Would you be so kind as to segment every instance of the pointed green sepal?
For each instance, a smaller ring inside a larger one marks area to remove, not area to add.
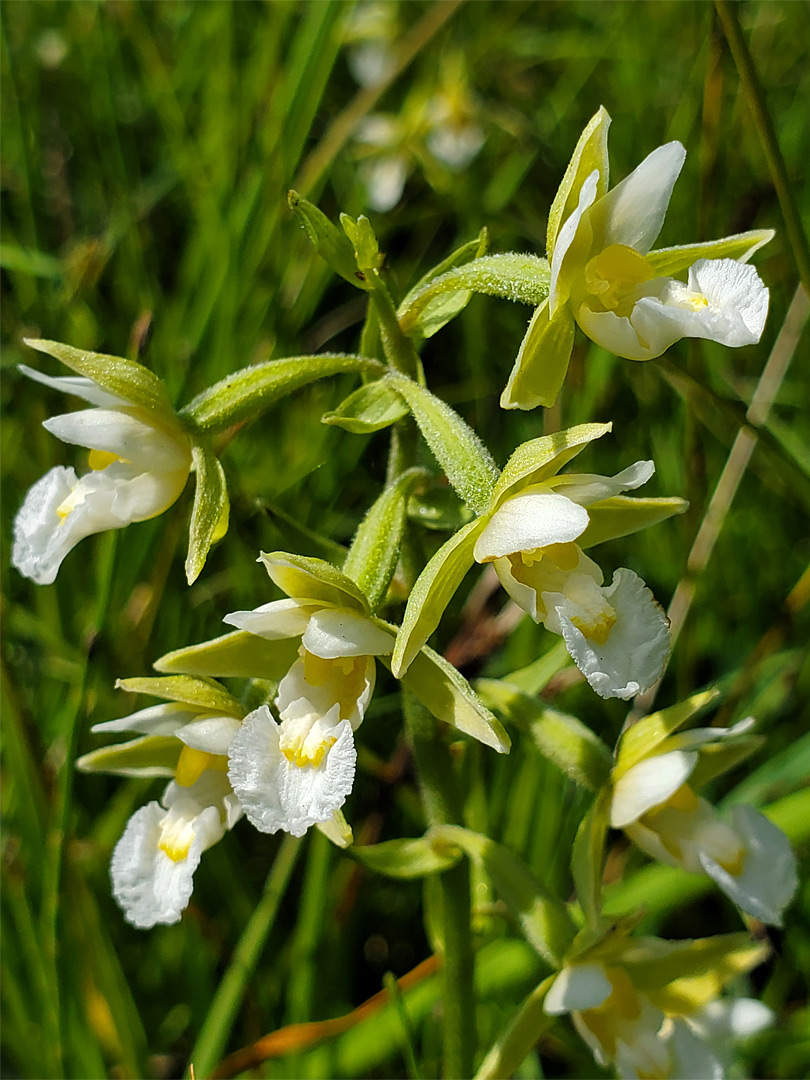
[[[340,427],[352,433],[367,434],[384,429],[407,415],[408,409],[401,397],[381,380],[363,385],[351,394],[334,410],[323,415],[322,422],[326,424]]]
[[[710,706],[719,697],[719,691],[715,688],[694,695],[670,708],[654,713],[640,719],[624,732],[619,743],[613,775],[615,782],[632,767],[648,757],[675,731]]]
[[[340,216],[340,222],[345,234],[353,248],[357,265],[362,275],[368,275],[381,269],[385,260],[381,254],[376,236],[368,218],[364,214],[355,219],[343,212]]]
[[[156,670],[166,673],[177,673],[213,677],[237,677],[279,680],[286,674],[298,656],[299,642],[297,638],[270,640],[245,631],[236,631],[211,640],[172,651],[159,658],[153,665]]]
[[[405,401],[414,417],[424,438],[452,485],[469,507],[476,513],[481,513],[487,509],[498,474],[498,469],[489,452],[476,434],[455,411],[425,388],[404,376],[391,373],[386,378],[390,385]]]
[[[368,512],[359,527],[344,563],[343,572],[356,583],[367,598],[370,608],[373,612],[384,598],[397,566],[406,520],[406,508],[411,488],[426,476],[423,469],[411,469],[404,473],[392,484],[385,488]]]
[[[598,171],[596,198],[600,198],[606,193],[609,179],[607,137],[611,119],[604,107],[600,108],[582,132],[553,201],[549,213],[547,231],[547,251],[550,255],[553,251],[560,228],[576,208],[583,183],[594,170]]]
[[[612,431],[612,423],[602,424],[583,424],[526,442],[517,447],[507,462],[495,486],[492,497],[492,509],[496,508],[506,498],[516,494],[528,485],[541,483],[553,476],[566,464],[581,452],[592,441]]]
[[[753,941],[748,931],[685,941],[666,941],[656,938],[642,938],[631,941],[622,953],[621,962],[637,989],[649,995],[654,1003],[671,1007],[677,1000],[683,1008],[674,1011],[693,1011],[717,997],[726,984],[765,960],[770,952],[769,945]]]
[[[201,393],[180,411],[199,431],[218,432],[246,420],[253,420],[279,400],[300,388],[322,378],[344,373],[381,374],[386,370],[377,360],[348,354],[321,354],[272,360],[245,368],[230,375]]]
[[[211,679],[181,675],[164,677],[137,677],[117,680],[114,686],[127,692],[157,697],[170,701],[193,705],[208,710],[239,718],[244,717],[244,710],[238,701],[219,684]]]
[[[357,287],[363,289],[368,288],[356,262],[352,245],[344,233],[327,218],[316,206],[300,196],[297,192],[291,189],[288,193],[288,205],[302,224],[313,247],[336,273]]]
[[[747,262],[753,254],[772,239],[776,233],[772,229],[760,229],[730,236],[712,241],[672,247],[649,252],[646,257],[658,276],[670,276],[690,267],[697,259],[712,259],[731,258],[741,262]]]
[[[99,748],[80,757],[76,762],[76,768],[83,772],[94,773],[107,773],[131,777],[173,777],[183,745],[179,740],[170,736],[146,735],[130,741]]]
[[[564,305],[553,318],[549,318],[549,303],[547,298],[535,311],[529,323],[507,383],[500,399],[500,406],[505,409],[531,410],[539,406],[550,407],[554,405],[567,374],[575,336],[574,322]]]
[[[763,747],[767,741],[766,737],[761,735],[742,735],[715,743],[701,744],[698,760],[689,778],[689,784],[694,790],[698,790],[717,777],[740,764]]]
[[[258,561],[262,562],[274,583],[293,599],[310,600],[329,606],[347,607],[369,615],[368,600],[356,583],[345,574],[324,560],[281,551],[261,553]]]
[[[188,585],[192,584],[202,571],[210,548],[217,538],[221,538],[227,530],[229,507],[226,481],[223,468],[213,451],[198,441],[192,444],[192,456],[196,478],[196,486],[189,530],[189,542],[185,568]]]
[[[407,313],[417,297],[434,281],[449,271],[486,254],[489,242],[488,230],[484,226],[476,240],[464,244],[420,279],[404,298],[398,310],[401,325],[404,331],[424,339],[431,337],[448,322],[459,314],[467,304],[472,295],[470,289],[443,289],[432,299],[428,299],[415,319],[408,317]]]
[[[397,678],[402,678],[415,657],[438,625],[447,605],[469,569],[474,565],[473,551],[478,537],[486,526],[486,519],[480,518],[468,523],[435,553],[416,581],[410,595],[392,658],[392,671]]]
[[[462,856],[461,850],[455,845],[440,845],[429,835],[414,839],[396,839],[372,845],[353,847],[352,854],[362,865],[376,873],[397,879],[411,879],[425,877],[443,872],[457,863]]]
[[[124,399],[134,405],[175,418],[175,413],[163,383],[157,375],[139,363],[124,358],[77,349],[69,345],[42,339],[23,339],[28,346],[55,358],[80,375],[90,378],[105,390]]]
[[[614,539],[628,535],[685,512],[689,505],[687,501],[678,497],[658,498],[635,498],[627,496],[615,496],[588,506],[589,522],[585,530],[577,539],[577,545],[584,549]]]
[[[342,811],[339,809],[334,811],[331,819],[323,822],[316,823],[316,827],[332,843],[339,848],[347,850],[353,843],[353,832]]]

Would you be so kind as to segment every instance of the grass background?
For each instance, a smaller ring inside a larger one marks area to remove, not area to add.
[[[690,151],[661,236],[662,245],[773,226],[778,236],[755,260],[772,293],[770,321],[760,346],[732,351],[701,342],[676,344],[668,358],[693,379],[686,392],[658,362],[638,365],[612,358],[580,336],[559,409],[503,414],[496,405],[528,318],[527,310],[481,296],[423,352],[429,385],[474,424],[501,464],[518,441],[585,420],[614,420],[614,434],[580,460],[601,473],[653,456],[658,470],[648,492],[689,497],[687,516],[601,550],[600,563],[637,569],[665,604],[674,591],[743,413],[787,314],[798,277],[768,168],[713,8],[707,3],[393,3],[383,6],[387,48],[402,67],[379,92],[358,87],[351,68],[362,9],[351,3],[8,2],[2,5],[3,544],[7,557],[13,516],[29,486],[52,464],[80,462],[38,426],[66,400],[18,376],[17,362],[38,363],[20,339],[36,335],[134,356],[148,321],[152,330],[141,358],[166,380],[179,405],[228,372],[258,359],[357,346],[363,299],[316,259],[285,205],[293,182],[333,217],[368,205],[360,171],[369,151],[352,138],[353,124],[378,111],[399,119],[409,178],[399,205],[372,218],[400,291],[486,224],[495,249],[543,253],[546,214],[576,138],[599,103],[609,109],[611,166],[617,180],[658,144],[677,137]],[[190,493],[160,519],[86,541],[66,560],[55,586],[37,588],[3,564],[3,1072],[24,1077],[179,1077],[201,1035],[233,1051],[286,1024],[336,1018],[379,990],[386,971],[401,977],[432,953],[421,888],[371,876],[314,834],[299,845],[260,835],[244,822],[201,862],[190,909],[179,925],[144,933],[126,926],[108,891],[108,856],[130,813],[161,790],[158,784],[73,774],[72,760],[97,744],[89,726],[144,705],[112,689],[115,678],[144,674],[162,652],[215,635],[226,612],[271,600],[270,583],[254,561],[260,547],[320,554],[347,542],[384,476],[385,434],[362,438],[318,423],[353,385],[339,378],[289,398],[231,444],[224,457],[232,498],[231,530],[191,590],[181,574]],[[757,714],[767,750],[714,788],[716,799],[768,805],[804,787],[810,761],[806,586],[795,589],[810,559],[806,328],[767,421],[768,449],[758,448],[723,523],[659,699],[663,705],[716,679],[726,679],[728,717]],[[567,852],[586,802],[523,738],[505,761],[469,744],[463,756],[470,822],[518,850],[543,880],[568,895]],[[408,1076],[410,1044],[425,1076],[437,1074],[440,1051],[436,979],[428,973],[404,998],[314,1047],[289,1045],[256,1076]],[[770,2],[736,7],[761,76],[795,199],[808,220],[808,4]],[[810,1061],[805,983],[810,967],[807,875],[783,931],[769,931],[774,957],[736,990],[758,994],[779,1013],[779,1024],[748,1046],[737,1068],[759,1077],[803,1076]],[[419,834],[424,824],[401,733],[397,687],[382,678],[362,730],[361,771],[346,810],[360,841]],[[619,885],[648,903],[647,929],[677,938],[737,929],[740,920],[727,901],[698,880],[649,870],[640,856],[618,847],[610,865]],[[479,883],[476,890],[481,1053],[543,971]],[[467,168],[454,172],[431,155],[427,114],[437,95],[474,120],[486,139]],[[596,1066],[569,1027],[560,1022],[522,1067],[521,1076],[592,1076]],[[556,641],[526,620],[487,657],[469,656],[464,673],[499,675],[533,662]],[[625,716],[621,702],[603,702],[563,677],[546,694],[613,742]],[[208,1011],[247,925],[255,963],[235,987],[233,1018]],[[459,650],[458,620],[448,616],[436,643]],[[794,831],[806,835],[806,803],[793,802]]]

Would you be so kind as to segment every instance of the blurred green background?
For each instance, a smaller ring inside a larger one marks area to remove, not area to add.
[[[371,876],[315,834],[283,851],[294,866],[275,918],[262,914],[255,967],[246,972],[232,1020],[208,1013],[281,844],[243,823],[201,861],[191,905],[181,924],[144,933],[126,926],[109,893],[108,858],[129,814],[159,793],[161,784],[73,774],[72,760],[99,743],[88,728],[148,703],[113,690],[115,678],[144,674],[161,653],[220,633],[223,614],[274,598],[256,554],[279,547],[329,557],[329,543],[346,544],[384,477],[385,434],[362,438],[319,423],[353,385],[335,378],[288,399],[230,444],[224,458],[232,500],[231,530],[190,590],[182,573],[190,494],[159,519],[85,541],[66,561],[54,586],[37,588],[8,567],[12,519],[28,487],[51,465],[81,462],[38,424],[74,404],[17,374],[19,361],[58,372],[21,343],[29,335],[140,358],[166,380],[179,405],[230,370],[271,357],[357,347],[365,300],[315,257],[285,203],[293,184],[330,214],[370,212],[399,292],[486,224],[494,249],[543,253],[547,211],[579,132],[601,103],[611,112],[611,171],[618,180],[661,142],[679,138],[689,151],[658,246],[772,226],[778,236],[755,260],[772,293],[770,321],[760,346],[731,351],[702,342],[676,344],[668,358],[692,380],[684,385],[664,364],[617,361],[580,336],[560,406],[550,414],[501,412],[497,404],[530,312],[480,296],[424,349],[427,382],[478,430],[501,464],[518,442],[572,422],[613,420],[615,433],[580,459],[604,474],[651,456],[658,469],[647,493],[689,497],[687,516],[601,549],[601,565],[638,570],[665,606],[682,577],[695,533],[799,281],[773,184],[712,5],[705,3],[344,2],[51,2],[2,4],[3,564],[3,1074],[24,1077],[180,1077],[199,1038],[211,1032],[231,1052],[286,1024],[339,1017],[431,955],[420,887]],[[723,678],[727,718],[756,714],[768,749],[714,787],[716,799],[770,805],[805,786],[810,763],[807,583],[796,589],[810,558],[807,329],[775,397],[766,435],[727,513],[658,701],[663,704]],[[552,888],[569,895],[568,851],[586,801],[523,737],[505,761],[474,744],[462,749],[470,824],[512,846]],[[406,1014],[389,1006],[314,1048],[292,1049],[252,1073],[270,1077],[408,1076],[408,1041],[426,1077],[439,1070],[438,985],[429,972],[405,998]],[[795,198],[808,220],[808,4],[772,2],[736,6],[762,80]],[[810,1063],[805,981],[810,970],[807,873],[770,961],[734,990],[763,996],[780,1022],[745,1048],[736,1075],[804,1076]],[[424,824],[402,737],[396,686],[382,678],[362,728],[359,778],[345,810],[361,842],[420,833]],[[645,870],[642,856],[617,845],[609,870],[650,907],[644,928],[677,938],[738,929],[738,914],[700,879]],[[482,1054],[543,970],[480,882],[476,893]],[[466,645],[458,626],[472,574],[436,636],[470,678],[523,668],[557,641],[526,619],[490,652]],[[524,1064],[520,1076],[594,1076],[591,1055],[563,1022]],[[562,674],[544,693],[613,742],[626,714],[622,702],[604,702]],[[497,610],[501,595],[461,617],[472,634]],[[796,824],[808,805],[787,801]],[[426,552],[445,537],[421,535]]]

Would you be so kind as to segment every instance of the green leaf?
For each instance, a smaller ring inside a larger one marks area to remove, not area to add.
[[[302,224],[312,245],[321,256],[334,271],[358,288],[367,289],[363,276],[358,269],[352,246],[344,233],[339,229],[314,205],[293,190],[288,191],[288,205]]]
[[[100,772],[133,777],[173,777],[183,744],[175,737],[146,735],[130,741],[100,748],[82,756],[76,762],[76,768],[83,772]]]
[[[474,292],[498,297],[536,307],[543,303],[548,294],[550,275],[549,263],[545,258],[515,252],[483,256],[434,278],[420,289],[411,292],[400,307],[398,314],[400,325],[405,333],[429,337],[454,315],[447,313],[458,301],[458,294]],[[442,310],[448,304],[450,309]]]
[[[671,517],[685,512],[689,505],[687,501],[678,497],[662,498],[636,498],[625,496],[615,496],[588,506],[589,522],[585,530],[577,539],[577,544],[584,549],[606,541],[622,537],[656,524]]]
[[[548,893],[524,863],[513,852],[485,836],[457,826],[448,825],[435,827],[430,834],[440,845],[457,845],[472,859],[480,863],[490,878],[494,887],[506,904],[530,944],[553,966],[559,967],[575,936],[576,929],[564,903]]]
[[[523,668],[513,671],[502,677],[502,681],[508,683],[530,696],[536,696],[544,690],[554,675],[565,667],[571,666],[572,662],[564,641],[559,641],[544,654],[530,664]]]
[[[423,338],[429,338],[463,310],[472,295],[470,290],[452,290],[439,292],[434,300],[429,300],[419,315],[414,330]],[[488,248],[489,238],[488,230],[484,226],[476,240],[464,244],[420,279],[404,298],[398,310],[399,317],[407,312],[417,295],[423,291],[427,285],[448,271],[469,261],[483,256]]]
[[[438,625],[448,603],[469,569],[474,565],[473,550],[478,537],[486,525],[486,519],[480,518],[467,524],[436,552],[418,578],[411,592],[392,657],[392,670],[397,679],[402,677],[419,651]]]
[[[718,240],[671,247],[649,252],[646,257],[654,269],[657,276],[671,276],[689,267],[699,259],[710,259],[731,258],[746,263],[753,254],[772,239],[776,233],[772,229],[760,229],[732,235]]]
[[[613,776],[615,782],[632,767],[651,755],[654,750],[670,735],[680,727],[695,717],[719,697],[719,691],[713,688],[696,694],[669,708],[643,717],[626,730],[622,736],[618,748]]]
[[[155,669],[161,672],[217,677],[240,677],[278,680],[285,675],[298,656],[299,642],[297,638],[274,640],[269,640],[244,631],[235,631],[209,641],[175,650],[159,658],[153,665]]]
[[[367,275],[382,268],[384,260],[379,251],[378,241],[368,218],[363,214],[356,220],[347,214],[341,213],[340,220],[344,231],[353,248],[357,265],[362,274]]]
[[[125,399],[133,404],[174,418],[175,414],[163,383],[153,372],[136,362],[119,357],[77,349],[68,345],[42,339],[24,339],[25,343],[36,350],[52,356],[81,375],[92,379],[105,390]]]
[[[602,896],[602,884],[604,871],[605,849],[609,821],[610,789],[606,788],[596,798],[579,826],[572,849],[571,866],[577,897],[585,915],[588,927],[596,931],[601,922]]]
[[[256,419],[262,412],[297,389],[321,378],[343,373],[380,374],[386,369],[378,361],[349,354],[321,354],[272,360],[242,369],[230,375],[201,393],[181,410],[181,415],[193,423],[196,428],[209,432],[221,431],[243,421]]]
[[[547,978],[525,998],[511,1018],[506,1028],[488,1052],[475,1076],[475,1080],[497,1080],[515,1075],[522,1063],[554,1021],[554,1017],[547,1014],[544,1008],[545,998],[556,977],[556,973]]]
[[[260,558],[273,582],[291,598],[316,601],[330,606],[347,607],[369,615],[369,605],[366,597],[353,580],[329,563],[319,558],[301,556],[283,551],[261,553]]]
[[[61,279],[64,275],[64,267],[60,260],[39,250],[23,248],[15,244],[4,243],[0,245],[0,266],[7,271],[28,274],[34,277]]]
[[[333,411],[326,413],[322,418],[323,423],[340,427],[352,433],[365,434],[384,429],[399,420],[409,412],[401,397],[381,380],[363,385],[351,394]]]
[[[424,877],[445,871],[458,862],[463,854],[457,846],[438,845],[429,835],[416,839],[397,839],[367,846],[355,846],[352,850],[351,855],[373,872],[399,879],[411,879]]]
[[[553,318],[549,318],[549,303],[546,299],[534,312],[520,346],[519,351],[500,401],[501,408],[530,410],[539,406],[550,407],[554,405],[566,377],[574,342],[574,322],[564,304]]]
[[[500,723],[475,693],[467,681],[452,664],[425,645],[417,654],[407,671],[401,678],[402,685],[412,691],[415,697],[438,719],[446,722],[472,737],[502,753],[509,752],[510,739]],[[387,663],[387,658],[381,657],[383,663]]]
[[[343,572],[357,584],[367,598],[371,611],[375,609],[384,598],[397,566],[406,518],[406,507],[411,487],[426,475],[422,469],[411,469],[401,475],[396,482],[385,488],[366,515],[355,536],[343,567]]]
[[[437,484],[424,491],[418,492],[411,496],[408,503],[407,512],[409,518],[429,529],[440,531],[457,531],[470,521],[471,512],[459,499],[453,489],[444,484]]]
[[[529,732],[541,752],[571,779],[588,790],[596,792],[609,781],[612,762],[611,752],[602,740],[576,718],[551,708],[524,693],[504,680],[479,679],[474,686],[486,704],[504,716],[510,723]]]
[[[607,135],[611,119],[604,107],[600,107],[581,134],[550,208],[547,229],[547,252],[552,254],[560,228],[577,206],[581,187],[588,175],[595,170],[599,171],[596,197],[601,198],[607,190],[609,174],[608,163]]]
[[[186,675],[165,677],[138,677],[116,680],[115,687],[131,693],[143,694],[181,703],[195,705],[205,709],[240,718],[244,716],[244,710],[237,700],[215,681]]]
[[[185,565],[186,576],[189,585],[194,582],[202,570],[212,543],[227,530],[228,511],[229,505],[224,469],[213,451],[197,441],[192,446],[192,455],[196,477],[196,488],[190,523],[188,552]]]
[[[389,383],[406,402],[431,450],[454,488],[474,512],[481,513],[487,509],[498,473],[497,467],[487,449],[475,433],[454,410],[423,387],[402,375],[392,373],[386,376]]]
[[[496,508],[505,498],[510,497],[526,486],[543,482],[553,476],[566,464],[581,452],[592,441],[612,431],[612,423],[604,424],[583,424],[526,442],[518,446],[507,462],[495,486],[492,496],[492,509]]]

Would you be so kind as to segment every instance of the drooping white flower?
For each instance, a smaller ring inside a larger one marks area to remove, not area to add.
[[[281,722],[277,724],[266,705],[249,714],[229,748],[229,778],[249,820],[263,832],[274,833],[281,829],[301,837],[311,825],[330,821],[343,804],[353,785],[356,759],[353,731],[359,726],[372,695],[375,681],[375,656],[386,655],[393,650],[394,636],[357,611],[309,600],[284,599],[267,604],[255,610],[232,613],[223,621],[244,630],[269,638],[302,637],[299,656],[279,684],[275,702]]]
[[[650,251],[662,228],[672,190],[685,160],[685,148],[676,141],[657,148],[623,181],[608,191],[607,133],[611,118],[602,107],[583,132],[554,201],[549,217],[547,244],[551,275],[549,297],[535,312],[501,400],[503,408],[529,408],[553,405],[565,377],[573,344],[575,323],[596,343],[617,356],[643,361],[659,356],[683,337],[705,338],[733,347],[759,342],[767,316],[769,292],[747,260],[774,235],[770,230],[759,230],[707,243]],[[686,283],[672,276],[688,270]]]
[[[599,696],[627,699],[649,688],[658,679],[670,650],[667,618],[641,579],[629,569],[618,569],[610,586],[604,587],[602,571],[576,543],[591,523],[588,507],[646,483],[654,471],[653,462],[639,462],[613,477],[579,474],[559,475],[527,487],[502,502],[491,515],[475,544],[474,555],[477,562],[493,562],[502,584],[514,601],[551,632],[561,635],[571,656]]]
[[[97,532],[115,529],[159,515],[179,497],[187,480],[192,463],[189,439],[178,422],[166,412],[159,415],[108,392],[88,377],[49,377],[22,365],[19,369],[34,380],[87,401],[95,407],[45,420],[44,427],[65,442],[89,448],[90,472],[79,477],[74,469],[57,465],[31,487],[15,520],[12,564],[25,576],[40,584],[52,584],[65,557],[83,538]]]
[[[709,802],[696,794],[689,782],[699,763],[700,753],[749,730],[750,720],[729,729],[697,729],[677,737],[676,749],[671,742],[657,745],[656,751],[635,763],[614,781],[610,817],[612,826],[623,829],[638,847],[654,858],[692,873],[707,873],[740,909],[767,923],[781,925],[782,914],[797,888],[796,860],[787,836],[763,815],[745,804],[732,807],[729,820],[722,820]]]

